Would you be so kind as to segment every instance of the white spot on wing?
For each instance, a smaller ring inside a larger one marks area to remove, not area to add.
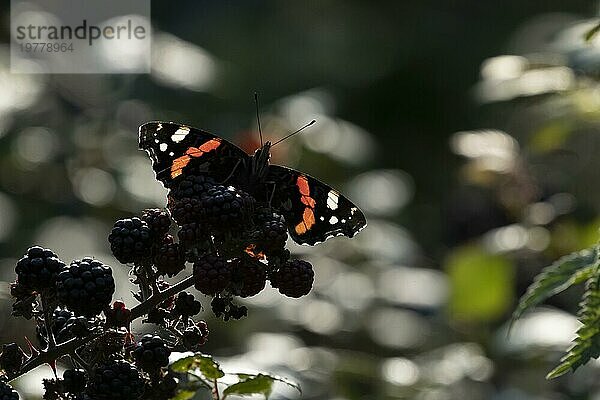
[[[169,156],[173,157],[175,155],[173,154],[175,153],[171,152],[170,151]]]
[[[331,216],[329,220],[329,222],[332,226],[333,225],[337,223],[338,223],[338,218],[335,216]]]
[[[321,221],[324,221],[325,218],[322,216],[320,218]]]
[[[178,143],[182,141],[189,133],[190,132],[190,128],[186,126],[181,126],[180,128],[176,130],[174,134],[171,136],[171,140],[174,142]]]
[[[327,207],[332,210],[336,210],[338,207],[339,193],[333,190],[330,190],[328,194],[327,201]]]
[[[167,150],[168,149],[168,145],[165,143],[161,143],[159,147],[162,152],[163,150],[163,152]]]

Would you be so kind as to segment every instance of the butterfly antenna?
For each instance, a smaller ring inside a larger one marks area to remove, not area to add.
[[[260,144],[262,148],[263,145],[263,141],[261,125],[259,113],[259,105],[258,96],[257,92],[254,92],[254,96],[256,112],[256,116],[258,125],[260,140]]]
[[[306,128],[316,123],[316,120],[312,120],[312,121],[308,123],[302,127],[295,131],[291,133],[279,140],[272,144],[271,147],[272,147],[281,142],[304,130]]]

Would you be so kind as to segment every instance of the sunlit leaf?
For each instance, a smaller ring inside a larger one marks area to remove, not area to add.
[[[249,377],[241,381],[226,388],[223,392],[224,397],[232,394],[241,395],[251,395],[260,394],[267,398],[269,397],[272,391],[272,387],[275,380],[273,377],[266,375],[258,374],[258,375]]]
[[[514,267],[503,255],[490,254],[477,247],[465,247],[457,250],[449,259],[446,266],[449,275],[452,291],[450,303],[450,310],[453,316],[459,319],[482,321],[491,320],[499,317],[510,307],[513,294]]]
[[[560,376],[571,370],[573,371],[585,364],[592,359],[597,359],[600,355],[600,269],[596,266],[592,277],[586,282],[586,291],[583,298],[578,315],[582,325],[579,329],[573,345],[561,360],[561,364],[558,366],[547,375],[547,379],[552,379]]]
[[[176,372],[185,373],[189,371],[199,370],[203,376],[210,380],[218,379],[224,376],[225,374],[220,368],[219,364],[214,360],[212,356],[199,353],[192,355],[194,356],[185,357],[174,362],[170,367]]]
[[[584,36],[584,40],[588,43],[591,42],[600,31],[600,23],[597,24],[586,32]]]
[[[512,316],[512,322],[518,319],[527,311],[542,303],[543,301],[575,284],[584,282],[590,278],[595,268],[595,264],[598,258],[598,249],[594,247],[561,258],[545,269],[538,275],[520,300],[518,305]]]
[[[188,400],[192,398],[195,394],[196,393],[195,391],[183,390],[181,391],[179,391],[175,396],[170,399],[173,400]]]

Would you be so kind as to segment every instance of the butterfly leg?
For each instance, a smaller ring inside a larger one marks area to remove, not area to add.
[[[239,165],[240,165],[241,161],[242,160],[238,160],[231,172],[220,184],[223,184],[227,182],[234,174]]]
[[[267,189],[266,198],[268,198],[268,202],[269,208],[271,208],[273,200],[277,185],[277,183],[273,181],[268,181],[264,184],[267,185]],[[269,191],[268,185],[272,185],[272,188],[270,194]]]

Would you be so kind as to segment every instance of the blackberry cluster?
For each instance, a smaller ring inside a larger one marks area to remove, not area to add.
[[[202,307],[201,303],[195,299],[194,295],[188,292],[182,291],[177,296],[175,299],[173,313],[176,317],[181,316],[185,318],[191,317],[197,314],[201,311]]]
[[[309,293],[312,287],[314,279],[314,273],[311,263],[301,260],[290,260],[277,270],[272,273],[270,279],[272,286],[278,288],[279,292],[286,296],[296,298],[303,296]]]
[[[239,227],[246,221],[246,217],[250,215],[254,206],[254,199],[248,194],[231,186],[215,185],[209,189],[201,199],[202,201],[203,221],[217,231],[222,231],[226,226],[228,230],[232,227]]]
[[[161,275],[165,275],[172,277],[185,269],[185,254],[179,244],[174,242],[172,236],[166,235],[163,239],[162,243],[156,250],[154,257],[154,264],[160,276]]]
[[[193,271],[195,283],[195,288],[204,294],[209,295],[215,295],[226,289],[229,285],[231,281],[233,269],[232,262],[223,258],[216,256],[205,256],[194,263]]]
[[[124,360],[117,360],[97,366],[94,371],[90,379],[88,390],[90,397],[95,400],[131,400],[140,399],[144,392],[144,382],[141,377],[135,366]]]
[[[207,342],[209,334],[208,326],[205,321],[200,321],[195,324],[185,329],[183,333],[182,338],[183,344],[186,349],[190,351],[196,351],[199,347],[203,345]]]
[[[168,366],[169,361],[168,359],[171,352],[162,338],[158,336],[148,335],[144,335],[133,351],[133,356],[137,364],[143,369],[148,372],[155,372],[160,370],[160,368]]]
[[[23,364],[25,360],[25,355],[21,348],[15,343],[10,343],[2,345],[2,351],[0,355],[0,369],[10,373],[19,370]]]
[[[77,394],[83,392],[85,388],[86,384],[86,375],[84,370],[80,369],[69,369],[64,371],[63,376],[63,385],[64,391],[68,393]]]
[[[109,305],[115,290],[115,285],[111,268],[100,261],[87,257],[80,260],[76,260],[72,262],[70,266],[64,268],[57,276],[57,293],[59,302],[77,314],[89,317],[97,315]]]
[[[171,224],[171,219],[167,211],[162,209],[146,209],[142,214],[141,220],[147,224],[151,231],[154,238],[159,238],[167,234],[170,228]]]
[[[54,288],[56,277],[65,265],[58,257],[55,253],[48,249],[45,249],[39,246],[35,246],[28,249],[26,255],[18,261],[15,269],[17,276],[17,281],[22,290],[26,290],[39,292]]]
[[[108,238],[111,248],[112,253],[118,261],[124,264],[130,263],[147,261],[151,257],[152,237],[152,231],[148,223],[136,217],[116,221],[111,231]]]
[[[210,236],[205,226],[195,222],[191,222],[182,225],[178,233],[178,237],[180,241],[180,244],[189,249],[198,248],[205,248],[207,243],[210,241]]]
[[[241,297],[248,297],[256,295],[264,289],[267,277],[267,266],[261,263],[247,257],[238,259],[233,272],[233,278],[232,293]]]
[[[19,400],[19,396],[18,392],[5,382],[4,381],[0,381],[0,400]]]

